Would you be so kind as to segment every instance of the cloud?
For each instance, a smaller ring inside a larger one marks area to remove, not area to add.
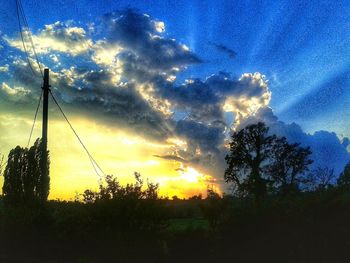
[[[311,146],[312,154],[311,158],[315,161],[312,165],[313,168],[320,167],[328,167],[334,169],[335,173],[338,174],[343,171],[344,167],[350,160],[350,155],[346,148],[348,144],[349,139],[345,138],[341,141],[334,132],[322,131],[317,131],[312,134],[305,133],[299,125],[295,123],[287,124],[279,120],[273,113],[272,109],[268,107],[264,107],[256,115],[248,118],[237,128],[240,129],[251,123],[255,123],[262,120],[266,125],[270,127],[270,133],[286,137],[291,142],[297,142],[304,146]]]
[[[7,77],[2,79],[2,83],[0,85],[0,112],[3,114],[15,114],[24,118],[28,117],[32,118],[40,95],[41,91],[42,84],[40,78],[36,77],[32,73],[28,68],[27,62],[17,57],[15,57],[12,62],[9,73],[10,78]],[[34,71],[37,71],[39,77],[39,70],[36,65],[33,64]]]
[[[2,66],[0,66],[0,72],[8,72],[9,70],[9,66],[10,65],[6,64]]]
[[[142,67],[163,72],[169,72],[175,67],[183,68],[187,65],[201,63],[202,61],[184,45],[177,42],[176,40],[164,37],[163,33],[165,30],[164,23],[153,19],[148,15],[139,13],[130,9],[120,12],[115,12],[107,14],[103,17],[104,24],[107,30],[107,39],[109,44],[116,44],[125,49],[122,56],[125,64],[133,64],[126,67],[130,68],[137,68],[136,64],[140,64],[144,66]]]
[[[222,44],[215,43],[213,42],[209,42],[209,44],[213,46],[219,51],[226,54],[230,59],[232,59],[236,58],[237,54],[235,51]]]
[[[58,21],[52,24],[45,25],[44,29],[40,30],[38,34],[33,35],[33,40],[35,48],[37,53],[47,54],[52,51],[56,51],[66,53],[75,56],[85,53],[90,49],[93,43],[91,39],[86,36],[86,32],[82,27],[71,26],[69,22],[62,22]],[[23,46],[22,42],[20,38],[16,38],[12,39],[7,37],[4,38],[10,46],[17,48],[23,51]],[[24,35],[25,45],[31,53],[33,49],[29,48],[31,45],[28,34],[30,32],[24,31]]]
[[[94,41],[87,38],[85,30],[70,23],[57,22],[47,26],[36,35],[35,43],[41,36],[58,42],[45,52],[49,53],[52,61],[63,63],[51,71],[51,80],[52,90],[65,109],[96,119],[101,123],[117,126],[155,141],[165,142],[171,138],[180,138],[187,144],[178,145],[166,154],[158,155],[159,158],[176,160],[181,163],[194,166],[208,173],[221,177],[223,171],[225,150],[224,146],[227,133],[232,124],[227,122],[224,114],[230,111],[235,117],[236,121],[255,112],[268,104],[271,96],[264,76],[259,73],[245,73],[239,78],[234,78],[230,74],[221,72],[204,79],[191,79],[180,85],[175,82],[176,76],[190,65],[203,62],[183,44],[164,35],[165,27],[164,23],[132,10],[128,10],[104,15],[102,26],[108,33],[99,39],[99,26],[94,26]],[[42,80],[36,78],[28,71],[26,62],[17,58],[13,63],[13,76],[18,86],[22,86],[38,97]],[[78,58],[71,57],[69,61],[72,65],[67,67],[63,57],[69,55],[87,54]],[[79,48],[75,46],[80,40],[87,44]],[[183,112],[183,118],[175,117],[178,112]],[[34,71],[40,72],[34,62]],[[60,52],[59,56],[51,52]]]
[[[245,73],[238,77],[222,72],[212,75],[205,79],[189,79],[182,84],[175,81],[178,74],[185,70],[188,66],[202,63],[201,59],[184,45],[166,36],[164,23],[149,16],[132,10],[126,10],[103,15],[102,25],[93,25],[89,31],[92,35],[88,37],[86,30],[71,23],[58,22],[48,25],[33,36],[39,52],[49,54],[56,67],[51,70],[51,80],[52,90],[61,104],[72,114],[82,115],[94,120],[101,125],[114,126],[153,141],[163,143],[171,139],[181,140],[186,143],[177,143],[166,152],[153,156],[167,160],[173,160],[182,164],[186,167],[193,167],[206,174],[214,175],[221,180],[226,164],[224,158],[227,152],[226,145],[230,129],[242,127],[252,121],[263,120],[271,127],[271,131],[287,137],[291,141],[301,142],[312,147],[316,165],[324,165],[331,161],[338,171],[349,158],[345,149],[348,144],[344,139],[343,146],[335,134],[323,131],[310,135],[303,132],[298,124],[287,124],[280,122],[268,108],[271,98],[266,77],[260,73]],[[14,102],[15,96],[31,105],[36,101],[41,90],[41,79],[32,76],[24,59],[15,57],[10,65],[12,77],[15,81],[13,85],[4,83],[0,90],[0,99],[9,103]],[[10,45],[21,50],[18,40],[8,40]],[[233,55],[233,51],[216,43],[218,48]],[[35,71],[40,72],[36,64],[32,63]],[[64,56],[70,56],[68,64]],[[45,45],[40,40],[48,40]]]
[[[95,43],[93,47],[93,51],[92,60],[97,64],[103,66],[114,66],[119,63],[118,62],[117,55],[121,53],[123,50],[123,48],[117,44],[113,44],[113,45],[104,40],[100,40]]]
[[[183,163],[187,163],[188,161],[178,156],[174,155],[153,155],[154,157],[161,158],[167,160],[171,160]]]
[[[224,112],[230,112],[235,114],[236,122],[239,122],[241,118],[254,114],[259,109],[268,105],[271,98],[271,93],[268,88],[267,82],[264,75],[257,73],[245,73],[238,79],[232,78],[228,73],[221,73],[212,75],[204,81],[197,79],[190,80],[179,86],[174,85],[160,81],[157,82],[155,93],[170,101],[173,106],[178,110],[184,111],[188,111],[191,119],[201,122],[211,123],[216,122],[224,123]]]
[[[181,138],[184,138],[194,149],[194,150],[198,149],[202,152],[215,154],[219,152],[219,147],[223,142],[225,137],[224,135],[224,131],[223,127],[203,124],[189,119],[184,119],[186,120],[181,120],[177,122],[175,130],[177,135]]]
[[[0,92],[1,92],[0,94],[5,96],[8,97],[9,100],[19,101],[26,97],[29,93],[30,95],[30,90],[28,90],[22,87],[11,87],[7,84],[4,81],[1,86]]]
[[[350,141],[349,138],[346,137],[341,140],[341,144],[346,148],[350,145]]]
[[[79,90],[75,92],[74,96],[71,96],[72,101],[70,104],[77,108],[84,109],[90,113],[90,117],[97,114],[96,118],[101,118],[107,120],[112,125],[118,125],[122,128],[132,129],[134,133],[138,133],[146,137],[160,140],[164,140],[171,135],[170,120],[168,120],[159,112],[153,109],[139,94],[132,84],[128,84],[123,86],[116,86],[101,90],[99,89],[90,90],[86,89]],[[103,78],[97,81],[103,82]],[[97,82],[94,79],[93,85]]]

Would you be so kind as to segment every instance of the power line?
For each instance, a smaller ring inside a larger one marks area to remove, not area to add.
[[[101,176],[97,170],[97,167],[102,173],[104,177],[105,175],[105,174],[94,158],[92,156],[85,145],[82,141],[80,137],[72,125],[68,118],[59,104],[50,89],[50,93],[53,100],[59,109],[64,118],[68,124],[78,140],[87,154],[94,169],[96,174],[101,178]]]
[[[61,107],[55,98],[53,94],[50,89],[50,93],[53,100],[59,109],[67,123],[68,123],[71,129],[87,154],[94,169],[96,174],[101,178],[102,177],[98,171],[98,170],[104,175],[102,176],[106,176],[105,174],[94,158],[92,156],[82,141],[80,137],[65,114]]]
[[[26,46],[22,28],[21,19],[23,20],[24,26],[27,32],[27,36],[29,39],[34,56],[42,77],[44,77],[41,65],[36,51],[31,32],[30,33],[28,22],[22,5],[21,0],[16,0],[16,4],[17,16],[20,34],[23,47],[28,63],[33,75],[38,76],[34,70],[30,60],[30,55],[28,51]],[[92,156],[80,138],[78,134],[70,122],[60,106],[52,93],[50,89],[49,92],[55,103],[72,130],[75,135],[87,154],[96,174],[101,178],[99,171],[105,176],[105,174],[94,158]],[[26,147],[29,147],[30,142],[33,132],[38,112],[40,106],[43,93],[43,91],[40,96],[37,108],[35,114],[28,142]],[[7,162],[0,166],[0,170],[5,166]]]
[[[43,77],[43,74],[39,59],[38,60],[37,52],[36,52],[34,44],[26,17],[24,11],[22,4],[20,0],[16,0],[16,6],[17,16],[20,34],[23,47],[23,48],[25,52],[28,64],[33,74],[33,75],[37,76],[36,72],[34,70],[29,58],[30,56],[25,43],[22,27],[21,20],[21,16],[24,23],[24,26],[26,29],[29,40],[34,54],[36,62],[39,68],[41,76]]]
[[[36,110],[34,117],[34,118],[30,134],[27,145],[27,149],[29,147],[30,141],[32,137],[33,132],[35,125],[38,112],[41,102],[43,93],[43,91],[42,91],[40,96],[38,104]]]
[[[41,103],[42,97],[43,92],[41,92],[41,96],[40,94],[39,100],[34,117],[32,127],[31,129],[29,138],[27,144],[27,148],[29,147],[30,141],[31,140],[36,121],[39,108]],[[4,163],[2,163],[3,159],[3,158],[4,157],[0,158],[0,172],[2,172],[2,169],[8,164],[8,160]]]
[[[43,77],[43,73],[41,65],[39,60],[38,57],[37,53],[35,49],[34,43],[32,37],[32,35],[29,29],[29,25],[24,11],[23,6],[21,2],[21,0],[17,0],[19,4],[20,10],[21,11],[24,23],[27,30],[28,35],[33,51],[36,61],[40,71],[42,77]]]
[[[19,8],[18,1],[16,0],[17,20],[18,18],[19,29],[22,42],[24,51],[25,51],[27,61],[30,68],[34,76],[35,75],[36,77],[36,72],[34,70],[32,66],[29,58],[29,54],[26,48],[26,47],[23,35],[21,22],[20,19],[20,12]]]

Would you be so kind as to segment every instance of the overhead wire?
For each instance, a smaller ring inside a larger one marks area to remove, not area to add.
[[[25,14],[21,0],[16,0],[18,3],[18,5],[22,15],[24,23],[32,48],[35,58],[36,61],[40,71],[42,78],[43,76],[43,71],[37,54],[33,40],[32,35],[29,29],[29,25]]]
[[[35,113],[33,122],[30,134],[27,145],[27,147],[28,149],[32,136],[36,121],[39,108],[40,108],[43,92],[43,90],[40,95],[39,101],[37,106],[36,111]]]
[[[43,90],[40,95],[37,107],[35,113],[32,126],[31,129],[28,141],[26,146],[28,149],[31,140],[35,125],[38,113],[41,103],[43,92]],[[4,167],[8,164],[8,159],[7,161],[3,163],[3,156],[0,161],[0,172],[2,172]]]
[[[76,137],[88,156],[93,167],[95,171],[95,172],[100,178],[101,180],[102,176],[98,171],[99,170],[105,178],[106,175],[105,174],[97,162],[93,157],[85,145],[82,141],[80,137],[74,128],[66,115],[56,99],[50,89],[50,94],[55,104],[56,104],[60,111],[62,115],[70,127]]]
[[[18,19],[19,30],[23,47],[26,57],[28,64],[34,76],[37,76],[36,72],[34,70],[32,65],[31,64],[28,51],[27,50],[24,39],[22,27],[20,16],[21,12],[19,7],[19,3],[18,0],[16,0],[17,20]]]
[[[44,77],[42,68],[37,54],[31,32],[30,33],[28,22],[22,5],[21,0],[16,0],[16,4],[17,16],[20,34],[23,47],[26,57],[29,66],[34,76],[38,76],[34,69],[30,60],[30,55],[26,46],[22,27],[21,18],[22,18],[27,35],[29,39],[32,50],[42,78]],[[95,172],[101,180],[102,178],[101,173],[105,178],[105,174],[97,162],[93,157],[87,148],[74,128],[61,107],[51,91],[49,90],[51,96],[61,113],[64,118],[70,127],[76,137],[88,156],[92,166]],[[40,96],[37,108],[34,117],[33,123],[27,145],[29,147],[35,125],[38,112],[41,103],[43,91]],[[0,170],[8,163],[7,162],[1,165],[0,166]]]
[[[24,51],[25,51],[26,58],[29,66],[34,76],[37,76],[37,74],[33,67],[31,62],[30,59],[30,55],[26,46],[22,27],[21,18],[22,18],[24,25],[24,27],[27,32],[28,38],[29,38],[32,49],[35,56],[35,59],[40,71],[41,76],[43,77],[42,69],[40,63],[39,59],[36,52],[33,40],[31,36],[31,31],[30,33],[28,22],[26,18],[24,10],[22,5],[21,0],[16,0],[16,10],[19,28],[19,30]],[[30,135],[28,140],[27,147],[29,147],[30,141],[31,140],[37,116],[41,101],[42,97],[42,91],[39,100],[34,117],[33,123],[31,128]]]

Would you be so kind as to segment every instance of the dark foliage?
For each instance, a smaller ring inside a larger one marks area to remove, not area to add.
[[[308,167],[313,161],[309,159],[311,152],[309,147],[305,148],[301,147],[299,143],[289,144],[285,137],[279,138],[274,135],[269,135],[269,128],[263,123],[259,122],[258,124],[253,124],[237,132],[233,133],[230,144],[230,152],[226,157],[226,161],[228,165],[224,175],[226,182],[232,182],[236,188],[239,196],[252,196],[256,200],[260,200],[270,194],[275,193],[285,195],[298,192],[301,183],[305,183],[306,178],[303,175],[308,171]]]
[[[10,151],[9,162],[5,170],[4,195],[5,200],[11,197],[19,202],[10,206],[0,198],[0,262],[171,262],[231,262],[233,258],[238,262],[348,262],[350,258],[348,247],[350,240],[350,163],[346,167],[336,183],[333,170],[326,168],[318,168],[308,173],[310,149],[301,147],[297,144],[289,144],[286,139],[268,135],[268,128],[260,123],[233,134],[228,162],[229,166],[225,174],[226,181],[236,183],[239,195],[220,195],[209,187],[205,198],[198,194],[187,199],[180,199],[174,196],[172,200],[158,197],[159,185],[144,181],[139,173],[135,173],[135,182],[123,186],[113,175],[106,176],[97,191],[87,190],[75,201],[23,202],[23,200],[41,199],[47,193],[37,184],[47,185],[47,181],[40,180],[40,141],[28,150],[18,147]]]
[[[350,163],[349,163],[345,166],[344,170],[340,175],[337,181],[338,186],[342,188],[345,188],[350,189]]]
[[[108,235],[112,234],[115,236],[119,235],[123,236],[126,235],[130,236],[138,232],[156,232],[160,231],[165,227],[166,211],[165,203],[158,197],[159,185],[148,182],[145,188],[144,183],[139,173],[135,173],[135,183],[129,184],[122,186],[115,177],[110,175],[106,176],[104,184],[101,182],[98,193],[87,189],[83,194],[83,201],[90,209],[90,217],[92,221],[105,226],[108,231]]]
[[[179,200],[168,200],[158,199],[150,207],[146,199],[140,199],[137,208],[126,200],[100,199],[92,203],[50,201],[43,206],[25,206],[5,207],[0,200],[0,257],[6,262],[163,262],[207,262],[231,260],[233,254],[238,262],[278,262],[282,259],[286,262],[346,262],[350,257],[347,246],[350,233],[350,199],[343,191],[335,187],[324,191],[304,192],[284,197],[271,196],[258,203],[251,199],[228,196],[221,197],[209,189],[208,197],[204,199]],[[161,218],[153,214],[162,214]]]
[[[267,187],[268,179],[267,174],[269,166],[269,159],[272,153],[272,146],[276,136],[268,136],[268,128],[262,122],[249,126],[237,132],[234,132],[231,138],[230,147],[230,153],[225,157],[228,164],[228,167],[225,172],[225,178],[226,182],[233,182],[238,188],[239,194],[244,196],[251,195],[257,199],[263,197],[267,194]]]
[[[276,138],[273,143],[273,147],[272,154],[269,167],[269,171],[271,178],[270,182],[274,192],[284,195],[295,193],[299,191],[301,185],[307,183],[308,179],[304,175],[309,169],[309,165],[314,162],[308,158],[311,154],[310,147],[304,148],[299,146],[301,145],[297,143],[291,144],[287,142],[286,138],[282,137],[283,138]]]
[[[333,169],[331,169],[327,167],[317,167],[309,176],[309,181],[308,186],[309,184],[309,189],[307,190],[315,191],[315,190],[319,191],[323,191],[333,187],[336,182],[336,176]]]
[[[45,168],[47,172],[44,175],[42,168],[44,164],[42,157],[42,144],[40,139],[37,139],[33,146],[29,149],[18,146],[10,151],[7,164],[4,173],[3,195],[5,199],[10,203],[30,202],[37,201],[46,201],[48,197],[49,193],[50,178],[49,177],[49,162]]]

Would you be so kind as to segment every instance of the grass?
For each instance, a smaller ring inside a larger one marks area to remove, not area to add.
[[[169,219],[168,221],[168,225],[167,230],[171,232],[184,232],[190,230],[188,229],[195,230],[199,230],[208,231],[209,229],[209,224],[208,220],[204,219],[196,218],[183,218],[177,219],[173,218],[175,219]]]

